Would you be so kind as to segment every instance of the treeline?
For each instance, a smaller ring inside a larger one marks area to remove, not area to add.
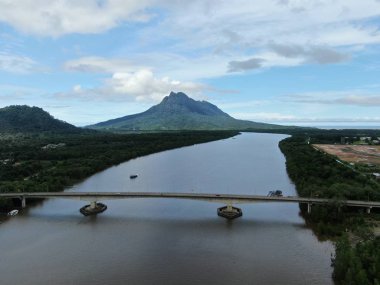
[[[380,237],[358,243],[356,246],[352,246],[346,236],[337,242],[336,247],[336,256],[333,262],[334,270],[333,277],[337,284],[346,285],[344,284],[373,285],[380,285]]]
[[[286,163],[288,174],[295,183],[300,196],[307,197],[313,196],[316,197],[359,200],[375,200],[380,201],[380,185],[375,181],[367,178],[366,176],[354,171],[350,168],[337,162],[335,157],[324,153],[313,148],[312,145],[307,143],[308,138],[302,137],[290,137],[280,142],[280,148],[286,157]]]
[[[8,135],[0,136],[0,192],[28,192],[61,191],[66,187],[75,183],[95,173],[133,158],[166,150],[230,137],[239,133],[232,131],[194,131],[190,132],[140,134],[126,134],[96,133],[61,135],[63,134],[50,134]],[[0,203],[3,207],[9,205],[9,201],[3,199]]]
[[[380,262],[380,238],[375,239],[362,210],[358,214],[357,209],[345,209],[338,201],[343,199],[380,201],[380,185],[375,181],[337,162],[335,157],[316,150],[308,143],[311,137],[301,136],[294,136],[280,142],[280,148],[285,155],[288,174],[293,181],[300,196],[307,197],[315,197],[337,199],[329,207],[313,205],[311,214],[305,214],[307,209],[300,207],[307,222],[321,236],[334,237],[338,240],[333,261],[334,270],[333,277],[337,284],[379,284]],[[361,240],[355,246],[348,241],[347,233],[352,233]],[[314,141],[319,143],[322,141],[317,137],[312,137]]]
[[[311,143],[341,143],[341,137],[358,137],[362,136],[371,137],[380,137],[380,129],[321,129],[309,127],[302,127],[284,126],[284,128],[268,129],[258,129],[250,128],[243,130],[248,132],[267,133],[274,133],[287,134],[300,137],[307,137],[311,138]]]

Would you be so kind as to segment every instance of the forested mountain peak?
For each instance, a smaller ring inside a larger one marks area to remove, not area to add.
[[[89,126],[89,128],[100,129],[108,129],[132,131],[137,130],[157,131],[164,130],[224,130],[271,129],[277,129],[284,128],[284,126],[275,125],[235,119],[221,110],[216,106],[206,101],[197,101],[191,98],[182,92],[171,92],[168,96],[164,97],[162,101],[158,104],[141,113],[126,116],[102,122]]]
[[[32,107],[25,105],[12,105],[0,109],[0,132],[73,132],[80,131],[80,129],[66,122],[56,119],[47,112],[41,108],[37,107]]]

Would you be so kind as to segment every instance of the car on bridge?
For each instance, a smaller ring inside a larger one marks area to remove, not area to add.
[[[269,191],[267,195],[269,197],[283,197],[282,191],[280,190],[276,190],[274,191]]]

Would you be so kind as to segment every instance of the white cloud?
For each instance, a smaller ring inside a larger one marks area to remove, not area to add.
[[[234,117],[234,118],[261,122],[278,123],[282,124],[305,123],[366,123],[380,123],[380,116],[363,116],[341,117],[302,117],[294,115],[271,112],[237,112],[229,114]]]
[[[94,88],[84,88],[80,85],[75,85],[72,91],[55,94],[55,97],[60,98],[74,98],[87,100],[90,99],[96,100],[119,101],[158,102],[172,91],[179,91],[187,93],[194,98],[202,97],[202,91],[210,88],[201,84],[190,82],[183,82],[165,77],[156,77],[150,69],[141,69],[134,72],[117,72],[112,75],[112,77],[105,80],[102,86]]]
[[[338,92],[334,91],[316,92],[312,92],[301,94],[296,94],[287,96],[283,99],[288,102],[312,104],[340,105],[349,105],[367,107],[380,107],[380,94],[374,94],[364,90],[352,90],[350,91],[342,91]]]
[[[346,54],[340,53],[327,47],[321,46],[311,46],[305,47],[297,45],[290,45],[272,44],[268,46],[278,54],[285,57],[290,58],[295,58],[299,57],[304,58],[304,61],[307,62],[322,64],[337,63],[345,61],[350,58]]]
[[[255,69],[258,69],[262,67],[263,63],[266,60],[259,58],[253,58],[249,59],[240,61],[230,61],[228,65],[228,72],[238,72]]]
[[[354,95],[350,95],[348,96],[336,99],[334,102],[338,104],[342,104],[360,106],[379,107],[380,107],[380,95],[372,96],[362,96]]]
[[[59,36],[72,33],[96,33],[103,32],[117,26],[124,21],[146,21],[151,17],[143,10],[150,5],[151,0],[80,0],[82,1],[70,0],[51,1],[49,0],[19,0],[15,1],[5,0],[0,0],[0,21],[8,24],[20,31],[26,33],[44,36]]]
[[[65,62],[63,66],[65,70],[72,71],[90,73],[108,73],[112,74],[118,72],[125,72],[132,73],[137,70],[144,69],[153,70],[156,75],[163,77],[174,77],[182,81],[186,81],[221,76],[225,74],[225,61],[218,56],[210,55],[194,58],[192,58],[173,53],[159,52],[148,52],[144,53],[137,53],[129,55],[128,58],[109,58],[93,56],[83,57]]]
[[[192,1],[167,1],[167,7],[172,12],[163,24],[165,32],[187,40],[186,44],[194,45],[211,46],[225,45],[230,42],[230,48],[243,47],[252,47],[264,46],[274,40],[279,43],[301,45],[310,44],[331,46],[331,40],[335,46],[379,42],[380,38],[376,25],[367,23],[360,23],[360,20],[367,20],[380,14],[380,2],[373,0],[349,0],[289,1],[287,5],[279,5],[277,1],[264,0],[253,3],[249,0],[221,1],[214,0],[208,1],[194,0]],[[230,33],[225,31],[233,31],[233,38]]]
[[[158,101],[171,92],[169,91],[179,91],[186,92],[195,96],[206,87],[197,83],[187,82],[182,82],[171,79],[167,77],[159,78],[154,77],[152,71],[146,69],[142,69],[133,73],[115,73],[112,77],[112,79],[107,80],[107,84],[116,94],[126,94],[135,97],[137,101]]]
[[[371,19],[380,16],[380,2],[375,0],[347,0],[291,1],[265,0],[259,1],[243,0],[227,1],[207,0],[180,1],[170,0],[106,0],[102,1],[88,0],[73,4],[70,0],[55,1],[31,0],[23,0],[4,8],[9,13],[1,13],[0,18],[12,13],[19,16],[12,20],[3,20],[15,26],[20,21],[25,30],[34,33],[57,36],[69,33],[92,33],[104,31],[118,25],[124,21],[134,19],[134,15],[158,8],[164,16],[137,31],[138,45],[145,50],[144,55],[134,48],[137,44],[132,42],[128,59],[118,58],[86,57],[66,62],[65,66],[66,70],[86,72],[132,72],[137,69],[148,68],[161,76],[167,75],[185,80],[223,76],[230,72],[243,72],[247,70],[269,68],[279,66],[286,67],[312,63],[323,64],[339,63],[348,60],[352,54],[363,52],[367,45],[380,44],[380,33],[376,24]],[[17,13],[32,5],[37,7],[24,17],[20,17]],[[45,10],[43,2],[57,25],[49,23],[49,17],[40,17]]]
[[[27,73],[38,70],[39,69],[38,65],[35,61],[28,57],[24,56],[11,54],[6,52],[0,52],[0,70],[13,73]]]
[[[273,112],[237,112],[229,114],[231,115],[235,118],[249,120],[255,121],[272,122],[290,121],[294,121],[296,118],[294,115],[284,114]]]
[[[373,0],[354,0],[288,1],[284,4],[269,0],[253,2],[249,0],[223,1],[212,0],[208,1],[195,0],[191,1],[165,1],[166,8],[169,12],[167,17],[157,25],[146,30],[144,34],[144,40],[152,45],[167,40],[175,40],[166,50],[175,53],[190,54],[199,58],[212,55],[218,57],[218,61],[224,63],[224,72],[232,71],[239,72],[252,69],[268,68],[276,66],[294,66],[308,63],[329,64],[342,62],[350,58],[350,54],[362,52],[365,45],[380,44],[380,33],[376,23],[370,19],[380,16],[380,2]],[[298,54],[289,55],[273,50],[273,46],[282,47],[299,47]],[[361,46],[362,50],[356,51],[354,46]]]
[[[98,57],[92,56],[94,57],[84,57],[77,59],[71,60],[64,63],[65,70],[71,71],[86,72],[103,73],[126,72],[132,72],[138,68],[142,68],[143,67],[133,64],[129,60],[121,58],[113,58],[109,59],[102,57]]]

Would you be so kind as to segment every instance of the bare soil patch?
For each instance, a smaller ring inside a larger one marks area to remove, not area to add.
[[[380,145],[342,145],[320,144],[315,144],[314,147],[329,154],[337,156],[340,159],[344,161],[356,163],[380,165]]]

